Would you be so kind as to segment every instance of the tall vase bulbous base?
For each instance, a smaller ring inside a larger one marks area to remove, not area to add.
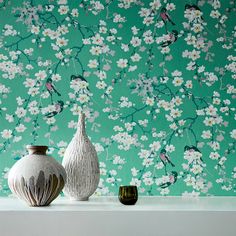
[[[89,199],[89,197],[80,198],[76,198],[70,197],[69,199],[72,201],[88,201]]]

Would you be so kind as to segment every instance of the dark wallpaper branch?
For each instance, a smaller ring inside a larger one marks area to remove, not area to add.
[[[235,18],[236,10],[236,1],[182,1],[172,0],[138,1],[134,0],[80,1],[61,0],[57,1],[10,1],[0,1],[0,74],[0,113],[1,117],[0,136],[0,170],[2,174],[0,181],[0,194],[10,195],[6,180],[9,168],[25,153],[25,144],[44,144],[50,146],[49,153],[61,162],[66,147],[75,132],[78,112],[83,109],[87,117],[87,131],[93,142],[99,155],[101,179],[96,195],[115,195],[120,184],[136,184],[142,195],[235,195],[236,187],[236,166],[235,153],[236,131],[235,125],[236,69],[235,42],[236,34]]]

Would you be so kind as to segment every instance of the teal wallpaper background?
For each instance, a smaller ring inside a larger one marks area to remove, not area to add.
[[[140,195],[181,195],[185,196],[212,195],[235,195],[236,189],[236,121],[235,107],[236,89],[236,51],[236,0],[230,0],[156,0],[152,1],[144,0],[74,0],[42,1],[0,0],[0,161],[0,195],[11,195],[7,183],[7,175],[10,167],[26,153],[25,145],[30,144],[41,144],[48,145],[50,154],[61,163],[65,149],[75,132],[78,113],[82,108],[87,115],[87,131],[99,155],[101,179],[96,195],[116,195],[119,185],[137,184]]]

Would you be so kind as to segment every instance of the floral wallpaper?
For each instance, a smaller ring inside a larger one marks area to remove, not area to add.
[[[116,195],[120,185],[138,185],[139,195],[181,195],[185,196],[212,195],[235,195],[236,189],[236,118],[235,109],[236,87],[236,28],[235,24],[236,0],[103,0],[99,1],[93,0],[33,0],[29,1],[13,0],[0,0],[0,123],[0,195],[11,195],[7,183],[7,175],[10,167],[26,153],[25,146],[29,144],[42,144],[50,146],[49,153],[61,163],[63,154],[75,131],[78,113],[82,109],[87,115],[87,132],[98,152],[101,172],[101,179],[96,195]]]

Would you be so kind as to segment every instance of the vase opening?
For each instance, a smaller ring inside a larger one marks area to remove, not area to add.
[[[31,145],[30,145],[27,145],[26,147],[30,155],[33,154],[46,155],[46,152],[48,148],[48,146]]]
[[[85,124],[85,114],[82,112],[80,112],[77,125],[77,133],[80,135],[86,135]]]

